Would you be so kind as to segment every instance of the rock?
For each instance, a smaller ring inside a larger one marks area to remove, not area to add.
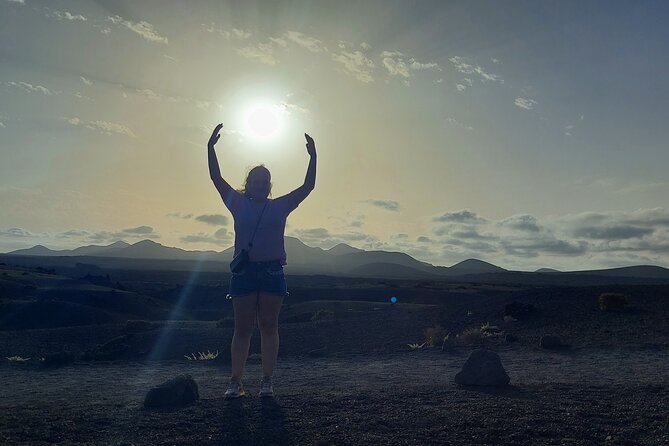
[[[182,374],[158,386],[151,389],[147,394],[144,401],[144,407],[163,407],[185,405],[196,401],[199,397],[198,386],[191,376],[186,374]]]
[[[454,377],[457,384],[473,386],[505,386],[509,384],[510,379],[503,367],[499,356],[495,352],[485,349],[477,349],[472,352],[459,373]]]
[[[100,344],[95,347],[84,352],[82,356],[82,360],[114,360],[121,359],[133,356],[129,343],[133,335],[133,333],[116,337],[103,344]]]
[[[74,362],[74,354],[67,351],[64,351],[45,355],[44,359],[41,363],[41,367],[56,367],[68,364]]]
[[[563,343],[559,337],[551,335],[543,335],[540,340],[540,347],[546,349],[559,349],[567,347]]]

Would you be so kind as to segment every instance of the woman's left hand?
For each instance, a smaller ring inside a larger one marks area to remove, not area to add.
[[[305,137],[307,142],[306,146],[308,154],[312,157],[316,156],[316,150],[314,140],[309,135],[305,133]]]

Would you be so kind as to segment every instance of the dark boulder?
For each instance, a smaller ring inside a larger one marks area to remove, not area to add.
[[[199,393],[197,384],[190,375],[182,374],[158,386],[151,389],[147,394],[144,401],[144,407],[163,407],[187,405],[199,399]]]

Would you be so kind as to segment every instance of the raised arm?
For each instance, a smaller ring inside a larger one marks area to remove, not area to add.
[[[313,139],[309,135],[305,133],[305,137],[307,141],[306,147],[307,151],[310,156],[310,160],[306,175],[305,177],[304,186],[310,190],[312,190],[315,188],[316,174],[316,157],[317,159],[315,144]]]
[[[208,160],[210,176],[216,188],[224,200],[229,191],[233,188],[222,178],[215,150],[215,145],[220,137],[219,132],[223,126],[223,124],[218,124],[214,130],[208,142]]]
[[[304,183],[302,185],[291,192],[283,196],[276,199],[275,201],[282,203],[288,213],[292,212],[309,194],[315,187],[316,173],[316,151],[313,139],[305,133],[307,151],[310,156],[310,160]]]

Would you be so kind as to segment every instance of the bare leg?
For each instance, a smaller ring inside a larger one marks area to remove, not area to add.
[[[277,359],[279,345],[278,324],[278,320],[279,314],[284,297],[283,295],[263,292],[261,292],[259,297],[258,308],[258,324],[261,333],[262,359],[263,378],[271,378]]]
[[[241,380],[249,351],[250,341],[253,331],[253,325],[255,320],[258,297],[256,293],[246,295],[237,297],[233,297],[234,316],[235,326],[231,347],[232,375],[232,380]]]

